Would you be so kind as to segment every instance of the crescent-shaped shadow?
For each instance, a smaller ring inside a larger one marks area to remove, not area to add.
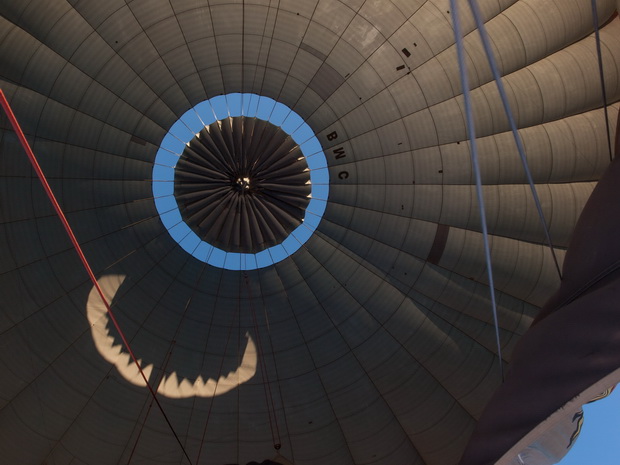
[[[187,379],[180,379],[174,371],[162,378],[158,385],[153,387],[158,394],[170,398],[211,397],[224,394],[248,381],[255,375],[257,366],[257,352],[255,344],[250,335],[246,333],[247,345],[241,362],[238,368],[225,376],[220,376],[217,380],[200,376],[193,382]],[[129,382],[135,385],[144,386],[144,382],[136,365],[122,345],[109,332],[109,319],[106,308],[95,287],[90,291],[86,306],[87,316],[91,328],[91,332],[95,346],[104,359],[115,366],[120,375]],[[125,275],[106,275],[97,280],[107,300],[111,302],[125,279]],[[154,364],[142,365],[142,361],[138,360],[146,377],[151,380]]]

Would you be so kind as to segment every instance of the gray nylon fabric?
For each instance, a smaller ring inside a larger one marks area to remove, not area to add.
[[[296,465],[406,464],[456,465],[485,407],[500,384],[488,289],[451,20],[447,0],[377,0],[0,0],[0,83],[129,340],[190,458],[201,464],[245,463],[281,457]],[[87,277],[6,119],[0,115],[0,457],[8,464],[179,464],[188,462],[136,374]],[[239,92],[260,94],[289,106],[314,130],[327,158],[330,182],[327,208],[314,235],[293,255],[269,267],[245,272],[215,268],[192,257],[169,236],[154,205],[152,187],[153,162],[161,141],[175,121],[190,108],[214,96]],[[485,0],[480,3],[559,259],[563,258],[580,213],[609,161],[589,0]],[[494,271],[502,351],[509,365],[515,345],[560,284],[473,20],[466,13],[463,23]],[[620,96],[620,27],[616,0],[599,0],[598,9],[612,128],[616,125]]]

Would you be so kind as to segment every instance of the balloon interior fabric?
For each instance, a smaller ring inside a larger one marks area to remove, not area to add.
[[[476,447],[493,437],[492,426],[505,405],[502,395],[518,386],[520,400],[537,396],[537,382],[513,384],[519,366],[570,386],[555,399],[542,395],[527,428],[506,417],[510,438],[497,445],[489,462],[509,463],[549,429],[540,427],[565,405],[577,408],[619,381],[613,358],[594,373],[554,371],[553,356],[527,367],[544,344],[579,335],[616,334],[609,305],[594,312],[590,323],[588,299],[615,287],[610,280],[586,288],[592,277],[569,271],[569,262],[580,264],[589,251],[565,253],[581,212],[610,161],[608,128],[617,125],[620,95],[620,21],[615,0],[596,0],[603,68],[600,72],[590,0],[483,0],[479,3],[559,261],[566,259],[566,287],[558,276],[474,20],[468,10],[461,15],[496,288],[489,289],[452,18],[448,0],[109,0],[0,0],[0,84],[111,306],[122,334],[118,332],[45,194],[6,115],[0,115],[0,457],[10,464],[241,464],[269,460],[283,465],[374,464],[454,465],[477,454]],[[202,125],[169,156],[178,161],[165,185],[189,231],[217,247],[224,257],[269,253],[276,246],[287,252],[253,267],[217,266],[178,240],[153,188],[163,141],[174,138],[171,128],[199,104],[218,117]],[[319,168],[279,120],[232,110],[234,100],[247,95],[286,106],[313,130],[328,166]],[[576,243],[591,240],[587,225],[607,216],[606,206],[586,211],[577,228]],[[489,291],[495,292],[503,361],[498,358]],[[121,337],[125,337],[156,396],[151,395]],[[316,191],[315,175],[323,169],[330,188]],[[212,101],[219,97],[230,109],[222,116]],[[321,214],[307,215],[314,200],[322,201]],[[571,301],[572,282],[587,293]],[[605,84],[608,112],[602,107],[601,78]],[[506,383],[502,386],[499,364],[508,366]],[[302,241],[293,237],[299,228],[308,232]]]

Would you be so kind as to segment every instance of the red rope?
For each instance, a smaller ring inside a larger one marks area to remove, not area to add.
[[[156,394],[146,377],[128,341],[120,327],[111,309],[110,305],[101,288],[59,204],[56,199],[46,178],[6,98],[1,88],[0,90],[0,102],[25,152],[43,187],[74,247],[85,269],[102,300],[106,308],[109,318],[118,332],[124,345],[138,369],[143,379],[153,398],[163,415],[174,436],[179,444],[185,456],[191,465],[192,463],[184,447],[174,429],[168,417],[165,413],[162,406],[156,397]]]

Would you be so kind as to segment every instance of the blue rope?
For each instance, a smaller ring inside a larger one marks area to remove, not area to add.
[[[450,9],[453,22],[457,52],[460,75],[464,99],[466,116],[468,137],[470,141],[472,163],[476,184],[476,189],[480,213],[482,232],[484,244],[484,249],[492,308],[500,373],[502,381],[504,380],[503,360],[499,332],[499,328],[493,275],[489,242],[480,171],[473,116],[472,111],[468,78],[464,56],[463,41],[457,6],[457,0],[450,0]]]
[[[606,90],[605,84],[603,64],[601,48],[600,29],[598,19],[598,14],[596,0],[591,0],[593,21],[593,25],[595,33],[595,37],[598,61],[602,93],[603,104],[605,119],[607,134],[607,138],[610,162],[613,158],[613,155],[610,137],[611,134],[609,121]]]
[[[518,151],[532,194],[540,220],[544,230],[547,242],[551,252],[558,275],[561,279],[562,275],[558,261],[547,225],[540,201],[529,167],[522,142],[516,126],[505,89],[499,73],[498,68],[491,47],[489,38],[482,20],[479,8],[476,0],[469,0],[470,7],[474,17],[485,51],[491,69],[502,101],[507,118],[517,146]]]

